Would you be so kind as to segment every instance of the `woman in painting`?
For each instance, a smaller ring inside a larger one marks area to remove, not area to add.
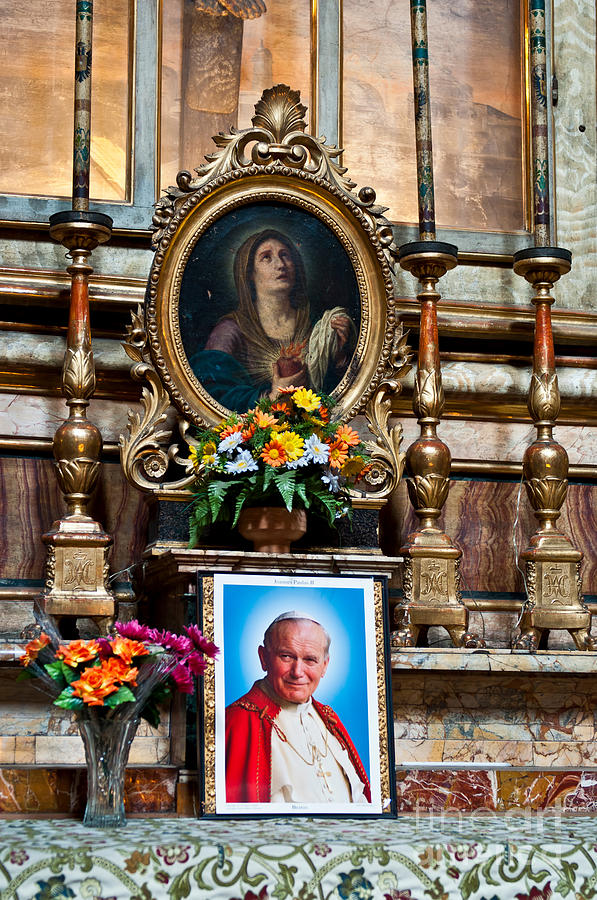
[[[238,250],[234,262],[234,273],[238,302],[236,310],[220,319],[209,336],[204,349],[190,358],[191,366],[204,387],[216,400],[229,409],[245,411],[263,396],[275,397],[284,387],[307,387],[328,393],[337,385],[346,370],[355,343],[356,329],[346,309],[338,306],[327,310],[315,324],[311,318],[303,262],[297,249],[287,236],[275,229],[267,229],[249,237]]]

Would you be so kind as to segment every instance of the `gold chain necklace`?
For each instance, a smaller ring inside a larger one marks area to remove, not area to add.
[[[324,737],[324,752],[320,751],[313,741],[308,741],[308,746],[310,745],[312,755],[311,760],[306,759],[299,750],[290,740],[285,733],[276,722],[273,722],[274,727],[281,741],[287,744],[306,765],[315,766],[317,762],[321,765],[321,760],[326,758],[328,754],[328,743],[329,733],[327,728],[324,728],[325,734],[321,735]]]

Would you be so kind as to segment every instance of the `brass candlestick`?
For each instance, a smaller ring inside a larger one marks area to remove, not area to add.
[[[468,611],[461,599],[459,565],[462,552],[436,523],[448,494],[451,459],[450,448],[436,435],[444,404],[438,341],[437,306],[440,295],[436,288],[438,280],[457,264],[457,248],[450,244],[426,241],[407,244],[400,249],[400,265],[419,279],[421,286],[417,299],[420,304],[420,340],[413,406],[421,430],[420,435],[409,448],[406,455],[407,485],[419,526],[408,538],[400,552],[405,558],[403,573],[404,598],[395,610],[396,631],[391,637],[392,647],[414,646],[424,642],[429,626],[444,626],[455,646],[480,647],[484,643],[468,631]]]
[[[535,291],[532,302],[535,306],[534,362],[528,399],[528,407],[537,431],[536,440],[524,451],[523,472],[526,490],[539,526],[520,558],[526,568],[527,599],[524,604],[520,624],[521,631],[514,644],[515,649],[533,650],[546,645],[550,629],[561,629],[569,631],[578,650],[593,650],[594,645],[590,635],[591,614],[583,601],[580,569],[582,554],[556,526],[567,492],[568,457],[566,451],[553,437],[553,431],[560,408],[560,397],[556,372],[551,321],[552,289],[557,280],[571,269],[571,255],[569,251],[553,247],[537,247],[518,252],[514,258],[514,271],[532,284]]]
[[[95,375],[90,332],[88,283],[92,268],[89,261],[92,250],[110,238],[112,221],[107,215],[89,212],[89,188],[92,36],[93,6],[91,0],[76,0],[75,82],[72,209],[53,215],[50,219],[50,236],[67,248],[72,263],[66,268],[71,276],[69,323],[61,386],[69,411],[68,419],[56,430],[53,445],[58,483],[67,503],[67,514],[53,524],[51,530],[41,537],[48,549],[46,585],[40,602],[46,612],[59,618],[67,616],[96,618],[101,631],[106,631],[114,616],[115,598],[109,588],[107,554],[112,540],[99,523],[87,514],[87,506],[99,478],[102,441],[100,430],[86,419],[86,410],[95,389]]]
[[[462,553],[436,524],[448,494],[451,459],[449,448],[437,435],[444,401],[438,341],[437,306],[440,296],[436,288],[439,279],[457,264],[457,247],[436,240],[426,9],[425,0],[411,0],[411,30],[417,162],[418,205],[420,241],[401,246],[399,253],[400,265],[419,280],[421,289],[417,297],[420,307],[420,330],[418,363],[413,400],[413,407],[421,430],[419,438],[409,448],[406,455],[407,484],[411,501],[419,521],[419,528],[410,534],[400,552],[405,558],[403,573],[404,600],[395,608],[396,631],[391,636],[392,647],[412,646],[425,642],[428,628],[433,625],[446,627],[454,646],[478,647],[484,643],[468,632],[468,612],[460,596],[459,564]]]
[[[549,159],[547,140],[547,118],[545,0],[529,0],[530,68],[533,87],[531,94],[533,179],[533,218],[535,247],[514,254],[514,270],[534,287],[535,322],[533,368],[527,406],[537,430],[536,441],[524,452],[523,474],[528,495],[539,526],[520,558],[526,569],[527,598],[522,609],[519,634],[514,643],[514,648],[534,650],[547,645],[549,629],[569,630],[578,650],[594,649],[590,634],[591,614],[583,601],[580,569],[582,554],[556,526],[567,492],[568,457],[564,448],[554,440],[553,431],[560,409],[560,397],[556,369],[551,319],[552,291],[554,284],[571,269],[571,253],[567,250],[550,246]]]

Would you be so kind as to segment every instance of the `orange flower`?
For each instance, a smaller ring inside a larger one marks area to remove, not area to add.
[[[277,439],[273,439],[268,443],[266,444],[261,454],[261,458],[270,466],[277,467],[284,464],[287,460],[286,453],[281,443]]]
[[[85,669],[79,679],[72,682],[73,695],[81,698],[88,706],[103,706],[105,697],[119,690],[115,684],[113,675],[105,671],[103,666],[96,666]]]
[[[116,656],[120,657],[126,664],[131,665],[133,657],[146,655],[150,654],[148,648],[141,642],[119,636],[111,642],[112,653]]]
[[[80,663],[89,661],[97,657],[99,652],[99,644],[94,640],[89,641],[77,640],[73,640],[67,645],[60,645],[56,653],[57,657],[63,659],[66,664],[75,669]]]
[[[242,431],[242,423],[233,423],[223,428],[220,432],[220,439],[223,440],[227,437],[237,432]]]
[[[255,425],[260,428],[267,428],[271,426],[276,424],[276,418],[268,413],[266,413],[258,409],[255,414]]]
[[[42,631],[39,637],[31,641],[26,645],[24,654],[20,658],[20,665],[27,666],[36,659],[38,655],[44,647],[51,643],[51,640],[49,636]]]
[[[255,424],[251,424],[247,426],[242,430],[242,436],[244,441],[248,441],[252,438],[255,433],[256,428]]]
[[[286,414],[290,414],[291,410],[290,405],[284,401],[280,401],[273,403],[271,408],[273,412],[281,412]]]
[[[131,667],[120,658],[116,657],[112,657],[104,661],[101,668],[106,675],[112,677],[115,682],[126,683],[137,686],[136,679],[138,675],[138,667]]]
[[[320,406],[320,408],[319,412],[321,420],[326,424],[329,420],[329,410],[328,408],[324,406]]]
[[[338,427],[336,434],[336,440],[344,442],[347,446],[355,446],[359,444],[361,439],[358,433],[348,425],[343,424]]]
[[[348,451],[346,445],[343,441],[336,441],[330,445],[329,456],[329,464],[331,469],[340,469],[346,462],[348,458]]]

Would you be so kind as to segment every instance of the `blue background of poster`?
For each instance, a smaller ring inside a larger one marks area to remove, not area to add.
[[[331,636],[330,659],[327,671],[314,694],[315,699],[332,707],[349,733],[366,770],[370,775],[369,738],[369,713],[367,696],[364,591],[361,587],[351,587],[348,579],[347,587],[225,584],[223,597],[224,701],[227,706],[248,691],[254,682],[264,676],[256,649],[262,644],[265,629],[279,614],[293,609],[321,623]],[[374,651],[371,677],[375,677],[375,656]]]

